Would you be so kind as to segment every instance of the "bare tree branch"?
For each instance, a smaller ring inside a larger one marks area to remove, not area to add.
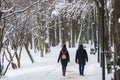
[[[21,13],[32,7],[34,5],[40,2],[41,0],[39,0],[33,3],[27,7],[21,10],[15,11],[10,14],[9,14],[7,16],[3,16],[2,18],[5,18],[8,17],[16,13]],[[6,11],[6,12],[10,12],[10,10],[9,11]],[[12,9],[11,10],[12,10]],[[5,11],[4,12],[5,12]]]

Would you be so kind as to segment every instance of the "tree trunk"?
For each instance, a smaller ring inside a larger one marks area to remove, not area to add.
[[[5,28],[2,28],[1,21],[1,17],[3,13],[1,11],[0,13],[0,53],[1,55],[1,50],[3,45],[2,43],[3,37],[3,29]],[[2,69],[1,60],[0,61],[0,76],[2,76]],[[0,8],[1,6],[1,0],[0,1]],[[0,57],[1,58],[1,56]]]
[[[34,62],[34,61],[30,52],[28,48],[27,44],[24,43],[25,48],[31,61],[33,64]]]
[[[14,69],[18,68],[17,67],[15,63],[13,63],[13,58],[8,48],[8,46],[6,49],[9,55],[11,62],[12,68]],[[15,54],[15,53],[14,52],[14,54]]]
[[[68,38],[69,48],[71,48],[71,32],[72,20],[72,16],[71,16],[68,28]]]
[[[20,47],[20,52],[19,52],[19,55],[16,53],[16,59],[17,59],[18,68],[20,68],[21,65],[20,60],[21,60],[21,52],[22,52],[22,46]],[[16,52],[18,52],[16,51]]]
[[[60,20],[62,20],[62,24],[60,25],[62,25],[61,30],[62,28],[61,33],[62,37],[61,35],[62,40],[61,38],[62,42],[62,46],[65,42],[66,44],[65,33],[65,26],[64,19],[65,19],[62,15],[62,19]]]
[[[114,45],[115,45],[114,50],[115,52],[114,51],[115,61],[115,67],[118,67],[116,66],[120,67],[120,23],[118,23],[118,19],[120,18],[120,3],[119,5],[120,1],[120,0],[114,0],[114,5],[113,3],[114,10],[113,14],[114,20],[113,24],[114,22]],[[115,76],[116,80],[120,80],[120,69],[116,69],[115,75],[116,74]]]
[[[72,22],[72,47],[75,47],[76,37],[76,33],[77,21],[73,19]]]

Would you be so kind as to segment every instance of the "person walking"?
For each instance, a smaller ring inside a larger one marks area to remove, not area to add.
[[[60,60],[61,61],[62,69],[62,73],[64,77],[66,73],[66,69],[68,62],[70,62],[69,52],[68,51],[66,47],[66,44],[64,44],[61,51],[60,52],[60,53],[58,57],[58,64]]]
[[[84,49],[82,44],[80,45],[79,45],[78,49],[77,49],[75,58],[75,62],[79,64],[79,74],[83,76],[84,76],[84,69],[86,64],[86,60],[88,63],[88,56],[86,50]]]

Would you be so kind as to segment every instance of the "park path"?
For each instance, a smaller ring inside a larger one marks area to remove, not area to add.
[[[7,78],[3,80],[28,80],[26,79],[31,80],[102,80],[102,71],[100,67],[100,65],[97,61],[97,54],[95,55],[89,54],[91,52],[89,51],[91,47],[92,46],[86,45],[86,49],[88,54],[88,58],[89,58],[88,63],[86,63],[84,76],[80,76],[79,73],[78,64],[75,63],[75,59],[76,49],[78,48],[68,48],[68,49],[70,56],[70,62],[68,64],[66,72],[66,76],[64,77],[62,76],[61,63],[57,63],[57,59],[59,54],[60,48],[58,47],[52,48],[51,53],[50,53],[46,55],[37,62],[33,64],[31,64],[27,66],[22,67],[21,69],[13,70],[9,70],[6,75]],[[111,80],[107,78],[106,80]]]

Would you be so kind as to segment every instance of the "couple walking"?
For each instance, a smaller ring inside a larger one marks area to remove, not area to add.
[[[79,64],[79,74],[83,76],[84,76],[84,68],[87,60],[88,63],[88,58],[86,50],[83,48],[83,45],[79,45],[79,46],[76,52],[75,58],[75,62]],[[66,47],[66,44],[64,44],[61,51],[60,52],[58,59],[58,64],[61,59],[62,71],[64,77],[66,73],[66,68],[69,61],[70,63],[70,58],[69,53]]]

